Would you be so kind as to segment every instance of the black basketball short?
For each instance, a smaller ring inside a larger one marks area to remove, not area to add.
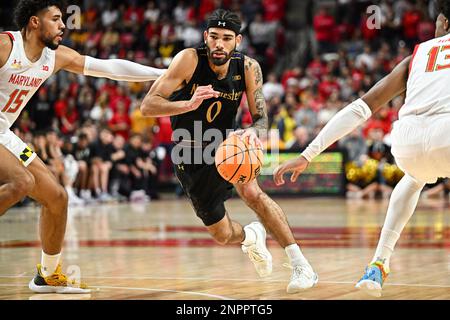
[[[174,167],[176,176],[180,182],[183,189],[190,200],[197,216],[202,220],[205,226],[210,226],[222,220],[225,215],[225,209],[224,202],[232,196],[232,191],[233,185],[223,179],[219,174],[214,164],[210,165],[203,164],[201,165],[175,165]]]

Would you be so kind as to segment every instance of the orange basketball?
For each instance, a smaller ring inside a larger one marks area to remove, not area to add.
[[[238,136],[231,136],[220,144],[215,155],[215,164],[220,175],[227,181],[233,184],[240,183],[246,183],[255,179],[260,173],[263,161],[263,153],[261,148],[250,146]]]

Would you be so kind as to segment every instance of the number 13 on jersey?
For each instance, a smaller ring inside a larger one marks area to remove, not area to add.
[[[426,72],[431,72],[438,71],[450,68],[450,63],[444,64],[437,64],[437,59],[443,56],[442,55],[441,53],[445,51],[450,50],[450,45],[445,45],[441,46],[436,46],[431,48],[428,54],[428,60],[426,68]],[[450,53],[446,53],[443,59],[441,58],[442,62],[446,60],[450,59]]]
[[[23,103],[24,98],[29,92],[29,90],[23,90],[15,89],[11,94],[7,103],[3,109],[2,108],[1,112],[14,113],[18,110],[19,110],[21,106]]]

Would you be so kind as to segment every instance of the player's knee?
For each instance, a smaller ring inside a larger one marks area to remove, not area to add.
[[[242,189],[241,194],[241,196],[245,202],[252,204],[254,203],[255,204],[259,202],[261,198],[264,194],[262,190],[260,188],[254,187],[248,187],[250,188],[246,188]]]
[[[65,189],[61,186],[58,189],[57,193],[57,197],[62,205],[67,205],[68,201],[68,195]]]
[[[225,245],[229,243],[232,237],[232,231],[229,229],[221,229],[216,231],[211,233],[211,234],[216,242],[221,245]]]
[[[66,191],[63,186],[58,185],[51,193],[51,197],[49,197],[44,205],[47,207],[55,207],[62,208],[67,207],[68,203],[68,196]]]
[[[35,186],[35,181],[34,177],[31,173],[24,171],[24,174],[22,175],[14,181],[10,183],[10,194],[19,199],[21,199],[28,195],[34,188]]]

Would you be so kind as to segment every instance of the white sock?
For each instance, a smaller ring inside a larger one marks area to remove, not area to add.
[[[248,246],[253,244],[256,243],[256,233],[250,228],[247,227],[249,226],[245,226],[243,229],[245,234],[244,240],[242,243],[243,245]]]
[[[289,259],[291,266],[294,266],[302,264],[309,264],[307,260],[303,255],[301,251],[299,246],[296,244],[292,244],[286,247],[285,246],[285,251]]]
[[[385,260],[384,264],[387,269],[389,269],[390,258],[393,252],[395,245],[399,238],[402,231],[412,215],[413,214],[419,199],[420,193],[425,184],[416,182],[413,178],[406,174],[395,187],[391,195],[384,225],[380,237],[372,263],[378,259]]]
[[[46,277],[52,275],[56,269],[59,263],[60,259],[61,253],[54,255],[48,255],[43,251],[42,250],[41,263],[41,269],[42,275]]]
[[[399,238],[400,238],[400,234],[398,232],[384,228],[383,228],[381,232],[380,239],[374,256],[371,262],[372,263],[378,260],[381,260],[386,268],[389,269],[390,258],[394,250],[395,245]]]

